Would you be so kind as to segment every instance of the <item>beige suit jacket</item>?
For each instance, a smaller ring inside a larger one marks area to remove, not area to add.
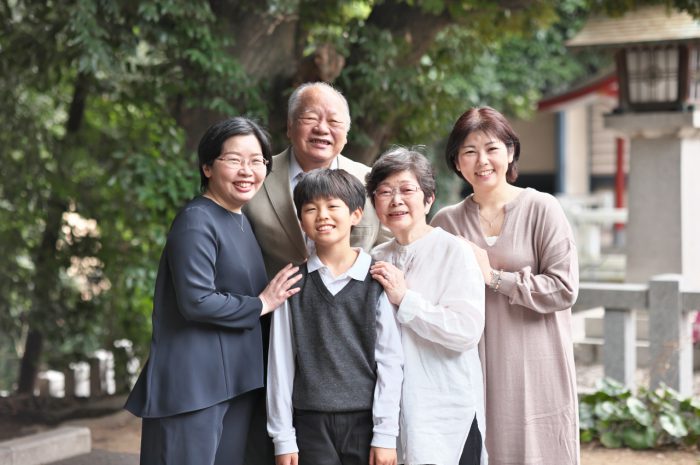
[[[273,157],[273,168],[260,190],[244,208],[244,212],[252,225],[258,242],[262,250],[268,276],[271,278],[288,263],[300,264],[309,256],[293,202],[289,181],[289,158],[292,152],[288,149]],[[374,245],[386,241],[389,237],[388,231],[381,227],[371,202],[368,198],[365,204],[363,217],[359,224],[353,227],[351,233],[351,245],[369,252]],[[340,155],[338,155],[338,168],[343,169],[355,176],[364,184],[366,175],[371,168]]]

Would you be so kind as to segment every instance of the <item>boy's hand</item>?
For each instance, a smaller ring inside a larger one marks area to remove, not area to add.
[[[371,447],[370,452],[369,461],[369,465],[397,465],[397,456],[396,449],[391,448],[387,448]]]
[[[298,453],[291,453],[289,454],[283,454],[275,456],[275,461],[276,465],[298,465]]]

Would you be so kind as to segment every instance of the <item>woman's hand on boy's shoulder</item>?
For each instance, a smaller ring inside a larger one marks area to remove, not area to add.
[[[392,264],[384,261],[377,261],[370,269],[370,275],[382,285],[389,301],[394,305],[399,306],[401,303],[407,291],[407,289],[403,272]]]
[[[263,304],[261,314],[261,316],[273,311],[281,305],[290,297],[300,291],[300,287],[293,288],[291,287],[300,280],[302,276],[298,271],[300,267],[290,264],[285,265],[269,283],[259,296]]]
[[[298,453],[291,453],[287,454],[275,455],[275,461],[276,465],[298,465]]]
[[[371,447],[369,461],[369,465],[397,465],[397,456],[396,449],[392,448]],[[280,465],[279,463],[276,465]]]

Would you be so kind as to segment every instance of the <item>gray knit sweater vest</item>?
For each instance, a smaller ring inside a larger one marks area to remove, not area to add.
[[[300,270],[303,276],[300,282],[301,291],[289,299],[293,337],[296,348],[295,375],[293,389],[293,406],[298,409],[328,412],[345,412],[363,410],[371,410],[376,379],[376,364],[374,355],[376,340],[376,314],[379,297],[383,289],[368,273],[364,281],[352,280],[334,296],[326,288],[318,272],[308,273],[305,263]]]

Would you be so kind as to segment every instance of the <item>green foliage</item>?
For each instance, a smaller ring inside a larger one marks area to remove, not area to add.
[[[373,29],[361,24],[356,25],[362,30],[348,35],[364,60],[346,68],[340,78],[341,87],[363,89],[351,103],[354,117],[371,116],[372,120],[390,124],[400,120],[393,140],[403,144],[424,143],[448,132],[457,116],[471,106],[490,105],[512,116],[529,117],[543,94],[560,90],[573,81],[589,75],[591,71],[611,65],[610,57],[582,53],[574,59],[565,48],[565,41],[580,29],[586,16],[584,0],[558,1],[556,8],[548,8],[543,4],[525,11],[508,13],[491,1],[486,7],[479,2],[461,2],[460,20],[440,32],[432,45],[415,66],[401,66],[403,58],[408,52],[408,45],[402,37],[395,36],[390,31]],[[363,127],[351,132],[351,142],[360,145],[369,144]]]
[[[640,387],[636,395],[622,385],[611,379],[604,379],[598,382],[596,392],[582,397],[579,407],[581,442],[588,442],[598,439],[605,447],[616,448],[625,446],[634,449],[648,449],[665,446],[692,446],[696,447],[700,445],[700,401],[693,397],[683,398],[674,390],[665,386],[650,391]]]
[[[57,367],[123,337],[132,339],[141,353],[150,335],[150,313],[155,271],[168,227],[178,208],[197,192],[198,174],[195,156],[184,144],[185,134],[172,115],[194,106],[236,113],[233,102],[252,101],[251,108],[261,110],[256,90],[248,85],[239,64],[224,52],[231,42],[230,36],[222,34],[207,2],[164,0],[139,3],[79,0],[66,3],[17,1],[0,4],[3,20],[0,44],[0,98],[3,129],[0,133],[0,156],[3,166],[0,188],[0,251],[4,260],[0,272],[0,328],[15,348],[29,326],[42,332],[50,349],[45,360]],[[58,222],[52,222],[50,211],[58,211]]]
[[[632,9],[646,5],[664,5],[670,9],[677,9],[681,11],[685,11],[697,18],[700,18],[700,3],[696,0],[588,0],[588,5],[591,11],[602,13],[612,16],[619,16]]]

